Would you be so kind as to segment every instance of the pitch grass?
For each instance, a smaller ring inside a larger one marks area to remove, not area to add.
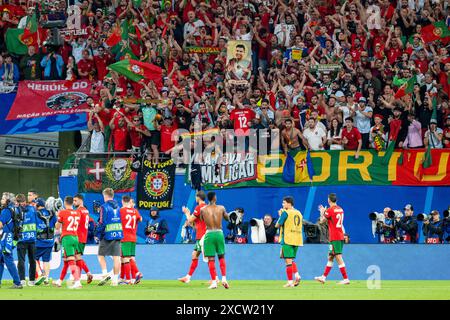
[[[83,284],[83,288],[79,290],[71,290],[65,287],[59,288],[50,286],[26,287],[21,290],[12,290],[7,288],[13,283],[9,281],[4,281],[0,289],[0,300],[17,299],[74,300],[94,300],[98,299],[115,300],[129,299],[136,300],[262,300],[307,300],[336,299],[340,300],[353,299],[441,299],[450,300],[450,281],[381,281],[381,289],[368,290],[366,281],[354,281],[349,285],[339,287],[333,279],[323,285],[314,281],[302,281],[299,287],[291,288],[283,288],[284,281],[268,281],[264,280],[258,281],[230,281],[231,288],[227,290],[220,286],[217,290],[207,290],[208,282],[203,280],[192,281],[188,284],[181,283],[175,280],[156,281],[152,280],[145,280],[137,285],[112,287],[108,285],[99,287],[96,281],[89,285]]]

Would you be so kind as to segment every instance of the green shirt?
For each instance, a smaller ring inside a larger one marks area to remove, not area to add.
[[[155,107],[144,106],[142,109],[144,124],[147,128],[147,129],[151,131],[156,130],[153,120],[154,120],[157,113],[157,111]]]

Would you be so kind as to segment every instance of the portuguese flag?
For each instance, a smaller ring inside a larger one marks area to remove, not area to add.
[[[421,36],[424,42],[426,43],[445,38],[450,36],[450,30],[446,23],[442,20],[434,23],[422,28],[421,32]]]
[[[35,11],[30,19],[30,17],[27,17],[27,23],[23,33],[19,39],[25,44],[27,44],[28,40],[29,39],[38,31],[38,27],[36,13]]]
[[[417,81],[416,76],[413,76],[404,84],[400,87],[398,91],[394,94],[395,99],[399,99],[404,96],[413,92],[414,88],[414,84],[415,85]]]
[[[108,69],[116,72],[135,82],[138,82],[143,79],[148,79],[153,81],[157,87],[162,87],[162,69],[159,67],[152,64],[139,61],[131,59],[125,59],[115,63],[108,66]]]
[[[19,55],[27,54],[28,46],[33,46],[38,49],[39,44],[37,39],[45,39],[47,34],[47,30],[40,28],[38,32],[35,32],[24,38],[23,34],[24,34],[26,29],[8,28],[5,35],[6,39],[6,45],[8,52]]]
[[[126,20],[119,26],[115,26],[112,33],[105,42],[109,47],[113,47],[117,45],[123,40],[127,40],[129,39],[128,32],[128,21]]]

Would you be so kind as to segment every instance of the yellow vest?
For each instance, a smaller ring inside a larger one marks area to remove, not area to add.
[[[288,216],[284,223],[280,229],[280,242],[283,240],[285,244],[296,246],[303,246],[302,220],[302,215],[299,210],[293,209],[285,210]]]

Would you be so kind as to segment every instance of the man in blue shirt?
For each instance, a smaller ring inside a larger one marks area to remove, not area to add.
[[[95,237],[99,242],[98,258],[102,271],[103,278],[98,285],[101,286],[107,283],[112,278],[108,274],[105,256],[112,256],[114,263],[112,282],[111,286],[117,286],[121,264],[121,240],[123,236],[122,226],[118,203],[114,199],[114,192],[112,188],[107,188],[102,192],[105,203],[100,208],[100,215]]]
[[[15,245],[14,234],[14,224],[13,215],[14,211],[12,207],[13,206],[14,196],[13,194],[6,192],[2,195],[1,201],[0,224],[0,228],[3,231],[0,243],[0,285],[3,274],[5,264],[10,274],[13,279],[13,283],[12,289],[22,289],[23,287],[20,280],[17,268],[14,262],[13,254],[13,250]]]
[[[39,198],[35,200],[37,212],[36,227],[36,250],[35,259],[38,264],[41,258],[43,262],[43,273],[41,277],[36,281],[36,285],[44,284],[48,284],[48,280],[50,269],[50,263],[54,241],[54,233],[55,225],[57,221],[56,215],[52,213],[45,209],[45,202],[43,198]]]
[[[18,267],[19,275],[22,285],[25,285],[25,259],[28,255],[29,269],[29,277],[28,286],[35,286],[36,263],[35,258],[36,224],[36,209],[31,205],[27,205],[26,196],[23,194],[18,194],[16,198],[17,205],[14,207],[15,213],[19,215],[21,221],[22,229],[17,245],[18,259]]]

